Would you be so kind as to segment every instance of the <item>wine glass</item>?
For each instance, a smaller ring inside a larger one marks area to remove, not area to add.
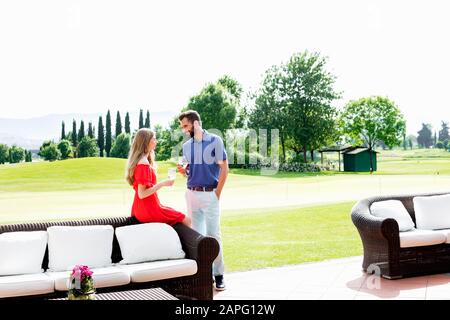
[[[176,176],[176,169],[174,168],[170,168],[168,171],[168,179],[171,180],[175,180]]]

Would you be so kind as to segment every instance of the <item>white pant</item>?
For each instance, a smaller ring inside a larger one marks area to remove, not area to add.
[[[215,192],[215,190],[210,192],[194,191],[188,189],[186,193],[186,197],[188,214],[191,216],[193,229],[203,235],[213,237],[219,242],[220,250],[218,255],[213,263],[213,275],[215,276],[224,274],[224,266],[220,226],[220,204]]]

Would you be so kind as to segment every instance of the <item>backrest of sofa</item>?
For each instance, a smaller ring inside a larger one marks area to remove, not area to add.
[[[416,224],[416,220],[413,201],[414,197],[419,196],[432,196],[439,195],[450,194],[450,192],[443,192],[441,193],[428,193],[424,194],[404,195],[383,196],[368,198],[368,203],[369,209],[373,202],[375,202],[389,200],[400,200],[410,215],[414,223]]]
[[[140,223],[133,217],[114,217],[112,218],[103,218],[79,220],[67,221],[38,222],[30,223],[18,224],[0,225],[0,234],[6,232],[29,231],[44,231],[51,226],[75,226],[98,225],[112,225],[114,229],[118,227]],[[115,233],[114,234],[112,256],[112,262],[114,263],[119,262],[122,258],[119,245]],[[47,247],[42,266],[45,271],[48,267],[48,247]]]

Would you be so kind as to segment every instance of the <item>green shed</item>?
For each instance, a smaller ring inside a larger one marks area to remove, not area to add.
[[[373,155],[372,162],[373,160],[373,171],[377,171],[377,152],[373,150],[371,151],[367,148],[357,148],[355,149],[350,149],[343,152],[344,170],[345,171],[361,172],[365,172],[370,171],[370,151]]]

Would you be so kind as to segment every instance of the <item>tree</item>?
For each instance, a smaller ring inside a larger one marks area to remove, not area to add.
[[[9,147],[5,144],[0,144],[0,164],[3,164],[9,161]]]
[[[57,147],[60,153],[60,159],[64,160],[65,159],[69,158],[71,151],[70,142],[67,140],[62,140],[58,143]]]
[[[126,114],[125,121],[125,133],[131,134],[130,123],[130,119],[128,111]]]
[[[54,161],[60,158],[61,154],[59,150],[58,149],[56,144],[52,142],[48,143],[44,142],[44,143],[41,147],[39,152],[39,156],[43,158],[47,161]]]
[[[78,143],[77,134],[76,122],[77,121],[73,120],[73,124],[71,140],[72,144],[72,145],[75,149]]]
[[[185,111],[191,109],[196,111],[200,114],[202,122],[202,127],[206,129],[216,129],[224,133],[226,129],[233,128],[236,120],[237,110],[239,107],[239,100],[230,92],[228,88],[218,82],[208,84],[203,88],[199,94],[190,98],[187,106],[182,110]]]
[[[282,79],[281,68],[274,66],[266,71],[263,81],[255,100],[255,108],[250,112],[249,119],[249,127],[257,131],[260,129],[268,129],[266,130],[279,129],[280,140],[282,151],[282,161],[286,161],[286,142],[288,135],[288,117],[286,103],[282,96],[281,88],[282,84]]]
[[[88,157],[94,157],[98,156],[99,151],[96,140],[87,136],[85,136],[79,143],[77,150],[78,156],[79,158]]]
[[[156,158],[160,161],[162,161],[170,159],[172,154],[172,149],[174,145],[173,144],[171,140],[171,133],[170,129],[163,129],[162,125],[157,124],[154,129],[158,136],[157,137],[158,143],[156,147],[155,154],[156,152]]]
[[[62,140],[66,138],[65,129],[65,125],[64,121],[62,121],[62,125],[61,136],[60,140]]]
[[[25,162],[32,162],[32,152],[30,151],[25,150]]]
[[[111,123],[111,119],[110,112],[109,109],[107,114],[106,121],[106,130],[105,145],[105,149],[107,157],[109,157],[112,144],[112,140]]]
[[[104,135],[104,128],[102,118],[102,116],[99,117],[98,128],[98,134],[97,143],[99,148],[100,156],[101,157],[105,156],[104,155],[105,138]]]
[[[438,140],[443,142],[443,143],[450,140],[449,130],[448,123],[443,121],[442,120],[441,129],[439,132],[439,136]]]
[[[356,142],[363,143],[369,148],[370,154],[370,161],[371,173],[373,170],[373,151],[374,147],[379,141],[383,141],[389,148],[400,144],[401,140],[405,133],[406,127],[406,122],[403,115],[394,102],[385,97],[373,96],[354,101],[350,101],[345,107],[341,115],[340,123],[343,133],[347,135]]]
[[[145,128],[149,128],[149,129],[151,128],[150,119],[150,115],[149,110],[147,110],[145,123],[144,126]]]
[[[294,54],[283,68],[282,86],[283,96],[287,107],[289,135],[291,139],[290,144],[297,155],[301,149],[303,152],[304,161],[306,162],[306,151],[310,150],[312,159],[314,150],[328,144],[337,139],[337,132],[335,120],[337,114],[336,109],[331,105],[332,101],[340,97],[340,94],[334,90],[335,76],[326,70],[327,58],[319,56],[319,53],[311,53],[305,51],[301,53]]]
[[[144,126],[143,111],[144,110],[140,109],[139,118],[139,129],[143,128]]]
[[[430,129],[432,128],[430,124],[426,124],[422,123],[422,129],[418,131],[417,144],[422,148],[430,148],[433,144],[432,130]]]
[[[78,134],[78,141],[82,141],[81,140],[85,135],[85,130],[84,123],[83,119],[80,123],[80,126]]]
[[[237,80],[236,80],[232,78],[227,75],[222,76],[217,82],[218,84],[227,89],[230,94],[234,97],[239,100],[241,97],[243,91],[242,87]]]
[[[117,138],[122,132],[122,126],[120,113],[121,112],[117,111],[116,120],[115,137]]]
[[[94,138],[94,130],[91,122],[89,122],[88,127],[88,135],[90,138]]]
[[[120,158],[127,158],[130,150],[131,142],[131,135],[126,133],[120,133],[116,138],[112,147],[111,152],[111,157]]]
[[[414,145],[417,145],[417,137],[414,135],[411,134],[407,136],[408,144],[409,148],[412,150]]]

